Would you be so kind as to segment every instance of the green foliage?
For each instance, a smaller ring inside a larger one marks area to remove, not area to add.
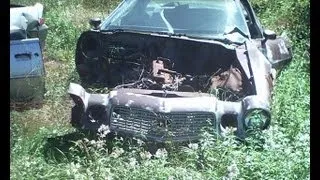
[[[263,24],[267,25],[279,32],[286,31],[293,44],[294,56],[293,61],[278,77],[274,93],[273,110],[273,116],[276,121],[274,122],[284,128],[289,138],[294,140],[301,131],[308,134],[310,129],[305,127],[310,118],[310,77],[309,73],[310,65],[309,56],[310,36],[309,38],[310,30],[310,2],[307,0],[302,0],[296,1],[292,0],[282,1],[275,1],[253,0],[252,3],[253,7],[259,12],[259,16],[262,18]]]
[[[197,143],[190,143],[184,146],[177,145],[173,144],[164,146],[158,146],[151,155],[150,149],[143,141],[137,140],[127,140],[117,136],[114,140],[110,140],[100,137],[90,136],[77,132],[73,132],[64,128],[57,130],[56,128],[46,129],[42,129],[32,137],[18,140],[11,152],[12,153],[11,170],[13,179],[19,179],[23,177],[27,179],[50,178],[93,179],[103,179],[107,178],[118,179],[184,179],[188,178],[199,179],[307,179],[309,174],[308,145],[308,136],[301,136],[299,140],[293,144],[290,144],[289,139],[278,129],[278,126],[273,126],[270,130],[262,132],[257,136],[265,140],[263,143],[255,138],[248,139],[246,143],[239,142],[235,137],[229,134],[224,139],[218,138],[211,134],[205,133],[203,139]],[[28,163],[21,163],[24,161]]]
[[[74,70],[74,52],[77,39],[82,31],[89,28],[88,21],[91,17],[104,17],[117,5],[118,1],[110,0],[89,1],[77,0],[64,1],[52,0],[11,0],[11,2],[29,5],[39,2],[44,4],[46,22],[50,29],[45,49],[47,90],[45,103],[43,108],[21,112],[10,111],[10,160],[10,167],[11,179],[310,179],[310,84],[308,42],[310,42],[309,33],[310,3],[306,0],[295,1],[291,0],[284,1],[268,0],[251,0],[252,4],[261,20],[263,25],[280,33],[285,31],[292,41],[294,53],[293,61],[278,76],[273,97],[272,110],[272,124],[270,128],[261,132],[256,132],[243,143],[230,134],[223,138],[218,138],[212,134],[205,132],[201,141],[184,145],[174,144],[167,144],[163,146],[157,146],[153,144],[147,144],[139,140],[128,140],[118,137],[112,140],[97,136],[92,136],[78,132],[68,126],[71,105],[66,93],[69,82],[78,82],[79,78]],[[102,92],[93,87],[92,92]]]
[[[303,48],[308,48],[305,46],[311,42],[309,37],[310,31],[310,0],[298,0],[300,1],[292,0],[281,1],[277,0],[252,0],[252,5],[258,14],[263,24],[268,27],[271,28],[280,33],[284,31],[287,32],[290,38],[295,44],[300,43],[304,44]]]
[[[75,46],[78,36],[79,33],[80,35],[80,29],[74,27],[74,26],[70,21],[70,19],[65,18],[67,15],[68,10],[67,8],[64,12],[52,11],[48,12],[47,14],[48,18],[46,18],[46,22],[50,25],[50,32],[47,37],[47,42],[49,47],[51,48],[47,48],[47,54],[49,59],[54,58],[57,60],[66,61],[70,61],[70,59],[73,59],[73,54],[75,50]]]

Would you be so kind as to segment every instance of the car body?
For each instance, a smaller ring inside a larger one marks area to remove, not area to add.
[[[270,124],[271,117],[270,108],[271,94],[275,81],[276,73],[292,59],[291,47],[287,39],[277,35],[272,31],[263,29],[250,4],[247,0],[214,0],[210,1],[200,0],[196,1],[180,0],[176,1],[154,0],[125,0],[102,22],[98,19],[91,19],[92,29],[82,33],[78,41],[75,61],[77,70],[83,84],[87,86],[98,84],[104,87],[108,87],[110,91],[106,93],[89,93],[80,84],[70,83],[69,93],[75,104],[72,110],[72,117],[71,122],[75,127],[92,130],[97,130],[102,124],[108,125],[111,131],[127,135],[143,137],[150,140],[161,142],[170,140],[175,141],[190,141],[198,139],[203,128],[207,127],[220,134],[227,132],[227,127],[233,127],[237,136],[245,138],[249,129],[266,129]]]
[[[42,102],[45,90],[45,83],[44,79],[45,73],[42,52],[44,47],[48,29],[42,17],[43,11],[43,5],[38,3],[33,6],[10,5],[10,99],[12,103],[33,101],[34,102]]]

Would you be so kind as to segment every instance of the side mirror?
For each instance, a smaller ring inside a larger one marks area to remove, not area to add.
[[[96,30],[98,29],[100,24],[101,24],[101,19],[99,18],[91,18],[89,22],[90,26],[94,27],[92,28]]]
[[[267,39],[271,39],[272,40],[276,39],[277,36],[275,32],[271,30],[266,29],[266,31],[265,29],[263,33],[265,38]]]

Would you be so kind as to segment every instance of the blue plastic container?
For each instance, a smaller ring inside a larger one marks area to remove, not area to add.
[[[10,41],[10,97],[11,101],[27,101],[31,100],[42,101],[45,91],[45,83],[44,79],[45,73],[42,52],[40,47],[40,43],[38,38],[33,38],[29,39],[17,40]]]

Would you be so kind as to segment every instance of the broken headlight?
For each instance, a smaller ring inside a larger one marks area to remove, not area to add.
[[[247,130],[248,129],[265,129],[269,126],[271,117],[270,113],[268,111],[261,109],[251,109],[247,111],[244,116],[244,124]]]

